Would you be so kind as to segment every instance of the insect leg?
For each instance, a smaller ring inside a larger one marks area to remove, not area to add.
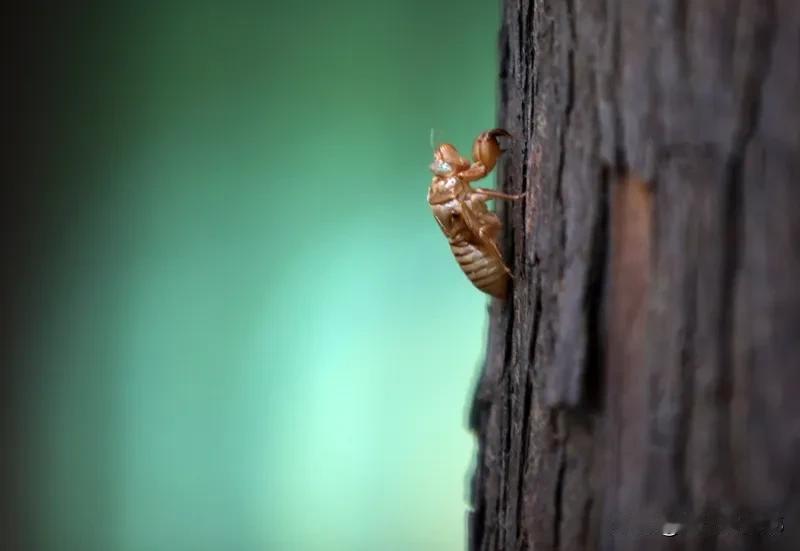
[[[474,190],[475,194],[486,196],[488,201],[489,197],[490,198],[510,200],[517,200],[522,198],[526,195],[523,193],[516,195],[507,194],[493,190],[484,188],[478,188]]]
[[[498,259],[502,258],[496,239],[501,228],[501,224],[498,218],[492,213],[481,213],[475,212],[466,203],[461,203],[459,211],[466,226],[473,235],[475,240],[481,244],[495,255]]]
[[[459,204],[458,213],[463,220],[466,227],[472,235],[478,236],[482,226],[483,226],[480,216],[472,210],[472,208],[466,203],[460,200]]]
[[[473,181],[484,178],[488,174],[489,170],[482,162],[473,162],[469,168],[459,173],[459,177],[464,180],[468,182]]]

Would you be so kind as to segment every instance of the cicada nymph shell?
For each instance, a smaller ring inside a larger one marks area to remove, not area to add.
[[[476,287],[488,294],[502,299],[507,296],[510,272],[501,255],[497,240],[502,225],[496,214],[488,209],[486,202],[492,199],[517,200],[524,195],[510,195],[487,189],[471,187],[470,182],[483,178],[493,169],[501,152],[497,136],[509,136],[503,129],[494,129],[480,134],[475,141],[473,148],[473,160],[469,161],[461,156],[455,147],[450,144],[440,144],[434,151],[434,158],[430,168],[434,175],[428,193],[428,201],[437,222],[447,238],[453,254],[464,272]]]

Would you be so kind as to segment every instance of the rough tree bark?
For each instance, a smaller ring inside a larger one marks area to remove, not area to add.
[[[526,191],[526,201],[506,210],[505,246],[515,277],[509,301],[492,303],[487,362],[475,395],[470,421],[479,438],[479,457],[473,480],[469,546],[471,550],[676,549],[800,549],[800,151],[800,3],[795,0],[506,0],[501,35],[501,125],[516,137],[501,169],[501,185],[513,192]],[[663,537],[664,523],[678,523],[676,536]]]

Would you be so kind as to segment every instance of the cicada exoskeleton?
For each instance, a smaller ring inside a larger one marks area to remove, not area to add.
[[[483,178],[493,169],[501,152],[497,136],[509,136],[502,128],[481,133],[475,141],[473,148],[473,161],[465,160],[451,144],[442,144],[435,148],[431,169],[434,175],[428,193],[428,201],[437,222],[447,238],[453,253],[463,271],[476,287],[493,296],[500,298],[506,297],[510,272],[503,260],[497,240],[502,225],[496,214],[487,208],[486,202],[494,198],[513,200],[520,198],[524,195],[510,195],[488,189],[470,187],[470,182]]]

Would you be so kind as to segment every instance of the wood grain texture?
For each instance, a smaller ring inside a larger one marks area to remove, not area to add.
[[[499,124],[517,138],[499,167],[505,192],[527,194],[526,200],[503,209],[505,257],[514,276],[508,301],[492,303],[486,362],[469,417],[480,442],[473,481],[469,537],[471,550],[800,549],[800,212],[800,3],[792,0],[603,0],[505,0],[501,36],[501,99]],[[660,535],[665,521],[683,524],[675,538]]]

